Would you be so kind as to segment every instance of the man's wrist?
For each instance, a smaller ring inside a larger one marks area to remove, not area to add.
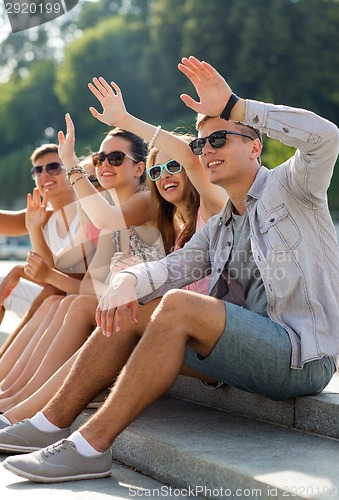
[[[227,120],[231,119],[230,118],[230,115],[232,110],[235,105],[239,100],[239,98],[236,94],[232,93],[227,102],[225,106],[225,107],[220,115],[220,118]]]

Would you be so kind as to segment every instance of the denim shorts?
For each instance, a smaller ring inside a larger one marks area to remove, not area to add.
[[[283,327],[272,321],[269,317],[260,315],[233,304],[225,302],[227,318],[225,329],[214,349],[208,357],[204,358],[190,348],[186,348],[184,363],[187,366],[226,384],[248,392],[259,394],[274,400],[285,400],[297,397],[319,393],[326,387],[336,370],[334,359],[330,357],[324,357],[305,363],[302,369],[290,369],[292,347],[288,334]]]

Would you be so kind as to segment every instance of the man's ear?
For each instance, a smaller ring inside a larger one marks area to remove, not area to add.
[[[252,141],[252,145],[251,156],[254,158],[259,158],[261,154],[263,145],[259,139],[255,139]]]

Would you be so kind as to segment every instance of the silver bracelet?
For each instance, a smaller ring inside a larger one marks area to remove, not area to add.
[[[86,178],[87,176],[87,175],[85,172],[84,175],[83,175],[75,180],[76,181],[71,182],[71,186],[72,186],[79,180],[83,178]]]
[[[66,177],[69,181],[70,180],[70,176],[75,173],[80,173],[84,174],[86,173],[84,169],[81,167],[74,167],[70,169],[66,172]]]
[[[148,150],[150,151],[154,145],[156,139],[161,129],[161,125],[158,125],[156,128],[152,138],[150,142],[149,141]]]

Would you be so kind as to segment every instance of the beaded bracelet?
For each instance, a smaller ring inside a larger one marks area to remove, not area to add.
[[[75,180],[76,181],[71,182],[71,186],[72,186],[79,180],[83,178],[86,178],[87,176],[87,175],[85,172],[84,175],[83,175]]]
[[[80,173],[84,174],[86,173],[84,169],[81,167],[76,167],[69,169],[66,173],[66,177],[69,181],[71,175],[75,173]]]
[[[161,129],[161,125],[158,125],[156,128],[152,138],[150,142],[149,141],[148,150],[150,151],[154,145],[156,139]]]

